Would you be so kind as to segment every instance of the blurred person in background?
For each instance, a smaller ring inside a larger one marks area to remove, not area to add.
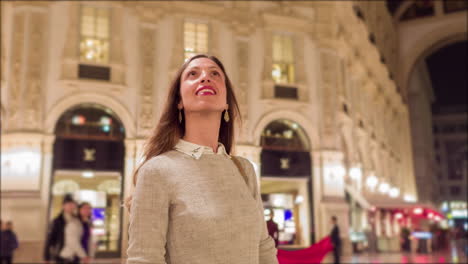
[[[274,223],[274,213],[273,209],[270,209],[270,218],[267,222],[267,227],[269,235],[274,239],[275,243],[275,247],[278,247],[279,237],[279,230],[278,225],[275,221]]]
[[[92,207],[90,203],[86,202],[82,202],[78,207],[79,217],[83,227],[83,233],[81,239],[81,244],[86,253],[90,258],[94,258],[95,252],[95,245],[94,240],[92,234]]]
[[[66,194],[62,204],[62,210],[58,216],[54,218],[50,226],[45,245],[44,254],[44,259],[47,261],[54,261],[58,264],[75,264],[80,263],[80,259],[83,259],[86,263],[88,260],[87,255],[81,244],[81,239],[83,231],[82,225],[76,215],[77,205],[70,194]]]
[[[336,264],[340,263],[341,243],[340,233],[339,228],[337,224],[337,220],[336,216],[332,216],[331,221],[333,226],[332,230],[330,234],[331,241],[334,247],[333,250],[334,259],[334,263]]]
[[[14,251],[18,248],[18,242],[17,237],[14,231],[13,230],[13,225],[11,221],[7,221],[3,227],[1,222],[0,221],[0,226],[2,226],[2,229],[0,235],[0,264],[11,264],[13,261],[13,255]]]

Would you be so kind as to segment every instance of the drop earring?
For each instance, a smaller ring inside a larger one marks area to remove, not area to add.
[[[228,109],[226,109],[224,114],[224,118],[225,122],[229,122],[230,118],[229,116]]]
[[[182,112],[180,108],[179,111],[179,116],[178,114],[179,123],[182,123]]]

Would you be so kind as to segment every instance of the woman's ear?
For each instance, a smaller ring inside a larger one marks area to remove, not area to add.
[[[177,104],[177,108],[180,110],[184,109],[183,108],[183,106],[182,102],[180,102]]]

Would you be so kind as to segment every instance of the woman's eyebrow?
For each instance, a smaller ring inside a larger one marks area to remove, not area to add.
[[[200,69],[200,67],[198,66],[193,66],[189,68],[186,69],[189,70],[196,69]],[[216,66],[211,66],[209,67],[208,68],[208,69],[212,69],[213,68],[221,70],[220,69],[220,68]]]

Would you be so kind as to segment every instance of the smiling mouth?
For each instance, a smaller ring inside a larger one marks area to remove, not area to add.
[[[216,93],[214,89],[212,87],[208,86],[205,86],[200,88],[196,91],[196,95],[216,95]]]

